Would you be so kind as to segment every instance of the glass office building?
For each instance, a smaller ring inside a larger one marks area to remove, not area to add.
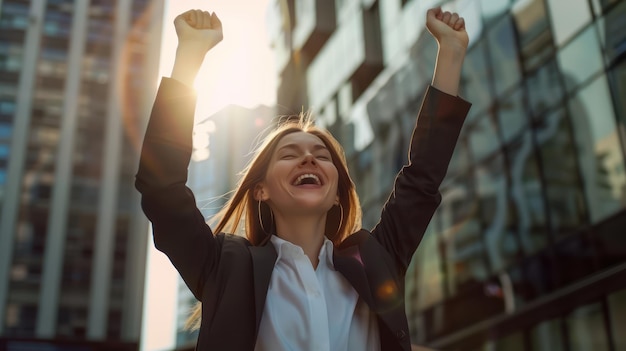
[[[64,350],[137,349],[140,335],[148,223],[141,213],[137,194],[133,187],[141,138],[156,89],[164,2],[143,0],[92,1],[72,0],[0,0],[0,342],[3,349],[35,349],[41,340],[84,341],[84,345],[69,342],[59,347]]]
[[[437,348],[463,350],[626,350],[626,168],[626,0],[460,0],[442,3],[444,7],[465,16],[471,41],[464,65],[460,95],[473,103],[442,188],[443,199],[407,272],[407,307],[413,343]],[[404,162],[411,131],[424,92],[432,77],[437,44],[424,29],[426,9],[441,2],[422,0],[276,0],[269,13],[278,65],[278,105],[298,111],[300,106],[311,107],[320,120],[345,146],[352,174],[363,204],[365,228],[374,226],[398,170]]]

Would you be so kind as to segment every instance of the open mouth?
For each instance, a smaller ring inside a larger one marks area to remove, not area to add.
[[[296,186],[305,185],[322,185],[320,179],[317,175],[310,173],[306,173],[308,174],[303,174],[297,177],[292,184],[292,185]]]

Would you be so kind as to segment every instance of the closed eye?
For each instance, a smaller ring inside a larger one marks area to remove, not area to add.
[[[331,160],[331,157],[327,155],[319,155],[315,157],[319,159],[322,160]]]

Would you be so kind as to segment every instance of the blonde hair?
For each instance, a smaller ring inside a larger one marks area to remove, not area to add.
[[[272,220],[268,205],[261,206],[254,197],[254,188],[264,180],[273,154],[279,141],[286,135],[297,132],[305,132],[316,136],[321,139],[330,152],[332,160],[338,172],[338,194],[340,206],[333,206],[327,214],[326,237],[336,245],[340,243],[348,236],[361,228],[362,212],[356,189],[349,175],[347,164],[343,148],[335,138],[327,131],[315,126],[309,114],[302,114],[298,117],[289,119],[279,124],[277,128],[265,138],[263,143],[257,149],[253,158],[242,172],[242,176],[233,194],[220,212],[216,215],[217,225],[213,230],[216,234],[224,231],[236,234],[244,222],[245,235],[252,245],[259,246],[265,244],[272,234],[265,232],[267,228],[273,227],[273,223],[266,223]],[[201,303],[198,301],[186,323],[186,328],[192,330],[199,328],[201,319]]]

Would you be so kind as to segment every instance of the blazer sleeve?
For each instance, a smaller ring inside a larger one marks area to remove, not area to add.
[[[136,188],[141,194],[142,209],[152,224],[153,235],[156,248],[165,253],[178,271],[196,298],[200,299],[206,277],[214,266],[218,256],[218,243],[202,214],[197,208],[193,193],[186,185],[188,167],[192,150],[192,133],[196,98],[194,90],[172,78],[163,78],[159,87],[150,117],[142,148],[139,167],[135,183]]]
[[[471,104],[458,97],[449,95],[429,85],[423,100],[416,124],[412,134],[407,163],[396,176],[393,190],[383,208],[380,221],[371,232],[374,236],[396,260],[400,273],[404,275],[414,252],[417,248],[436,209],[441,201],[439,187],[444,178],[462,126]]]

